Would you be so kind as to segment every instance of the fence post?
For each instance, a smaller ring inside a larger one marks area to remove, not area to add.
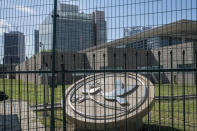
[[[127,68],[127,63],[126,62],[127,56],[126,51],[123,55],[123,58],[124,70],[128,69]],[[126,117],[125,115],[126,119],[126,123],[125,127],[126,125],[125,130],[128,130],[128,117],[127,119],[128,115],[128,108],[126,105]],[[127,87],[127,81],[126,77],[127,79],[127,74],[125,70],[124,74],[125,80],[124,82],[125,84],[126,85],[124,86]],[[128,101],[128,97],[126,95],[126,101]],[[125,93],[126,92],[126,88],[125,88]]]
[[[62,72],[62,96],[63,104],[62,102],[63,108],[63,131],[66,131],[66,107],[65,92],[65,79],[64,64],[64,58],[62,54],[61,58],[62,56],[62,62],[61,66]]]
[[[51,114],[50,129],[52,131],[56,130],[55,129],[54,113],[54,94],[55,82],[54,84],[55,78],[55,57],[56,41],[56,25],[57,9],[57,0],[54,0],[54,4],[53,19],[53,44],[52,49],[53,47],[52,56],[52,80],[51,95]]]
[[[38,104],[38,90],[37,79],[37,75],[38,74],[34,73],[34,84],[35,84],[34,88],[34,92],[36,103],[36,131],[38,130],[38,108],[37,110]],[[36,61],[36,59],[37,61],[36,56],[34,56],[34,71],[38,70],[37,69],[36,63],[37,65]],[[20,64],[19,66],[19,71],[20,69]],[[20,79],[20,74],[19,76],[19,81]],[[20,89],[20,84],[19,86]],[[20,81],[18,82],[20,83]]]
[[[115,130],[117,130],[117,104],[115,101]],[[116,62],[116,56],[117,58],[116,53],[114,53],[113,56],[113,60],[114,64],[113,62],[114,66],[114,69],[112,70],[116,70],[117,69],[116,65],[117,67]],[[114,82],[116,88],[116,83],[117,77],[116,73],[114,71]],[[115,88],[115,99],[117,99],[117,91]]]
[[[138,101],[138,90],[136,90],[136,130],[138,130],[138,123],[139,125],[138,120],[138,103],[137,105]],[[136,63],[135,61],[136,67],[136,71],[138,67],[138,52],[136,51],[135,55]],[[136,72],[136,79],[135,77],[136,81],[136,85],[138,85],[138,79],[137,81],[138,77],[138,72]]]
[[[27,95],[26,98],[27,96],[26,100],[27,98],[27,115],[28,127],[28,131],[30,128],[30,122],[29,118],[30,120],[29,113],[29,76],[27,72],[26,77],[27,80],[26,81]],[[29,71],[29,66],[28,57],[26,57],[26,71]]]
[[[159,70],[159,131],[161,130],[161,87],[160,89],[161,85],[160,76],[161,74],[160,69],[161,69],[160,65],[161,67],[160,62],[160,56],[161,54],[159,50],[158,54],[158,58]]]
[[[196,86],[196,120],[197,118],[197,71],[194,73],[196,74],[195,78]],[[195,50],[195,60],[196,58],[195,63],[195,69],[197,69],[197,50]]]
[[[186,127],[185,129],[185,71],[183,71],[182,81],[183,83],[183,93],[182,91],[183,95],[183,119],[184,131],[185,131]],[[183,69],[185,68],[185,52],[183,49],[182,55],[182,59]]]
[[[93,61],[92,59],[93,63],[93,67],[94,73],[93,71],[94,79],[94,88],[96,86],[95,81],[96,83],[96,72],[95,74],[96,66],[96,58],[94,57],[96,57],[94,53],[93,56]],[[94,100],[94,113],[95,119],[94,130],[98,129],[97,128],[96,121],[96,104]],[[95,95],[94,98],[95,100]]]
[[[74,90],[75,94],[73,95],[75,96],[74,100],[75,98],[74,102],[75,102],[74,106],[77,111],[77,104],[76,106],[77,98],[76,90],[77,92],[76,87],[77,89],[76,84],[76,54],[73,55],[73,59],[74,63],[73,61],[74,69],[74,76],[73,80],[74,84]],[[75,111],[75,124],[74,122],[75,126],[75,130],[77,130],[77,119],[76,121],[77,115]]]
[[[83,71],[84,75],[83,73],[84,80],[84,85],[85,93],[87,91],[86,82],[86,55],[84,53],[83,58],[83,62],[84,66],[83,64],[84,72]],[[86,127],[86,112],[87,114],[86,105],[87,107],[86,98],[86,94],[85,97],[85,129]]]
[[[3,91],[5,92],[6,91],[5,82],[5,77],[4,79],[5,76],[5,72],[4,74],[5,70],[5,60],[3,57]],[[3,127],[4,131],[6,131],[6,103],[4,99],[4,114],[3,112],[4,116],[4,120],[3,125],[4,123],[4,129]]]
[[[12,97],[13,93],[13,80],[12,79],[13,75],[12,71],[13,73],[13,59],[12,57],[11,57],[10,61],[11,59],[10,65],[11,63],[10,71],[10,73],[11,71],[10,76],[7,77],[11,77],[11,84],[10,82],[11,86],[10,95],[11,95],[10,99],[11,103],[10,101],[11,105],[11,130],[13,130],[13,108],[12,104],[13,100],[13,95]]]
[[[105,81],[106,71],[105,73],[106,68],[105,65],[106,67],[106,56],[107,55],[103,54],[104,64],[103,68],[104,66],[104,73],[103,71],[104,75],[104,96],[105,98],[106,93],[105,95],[106,89],[106,84],[105,86],[106,80]],[[104,130],[106,131],[106,108],[104,108]],[[106,100],[104,99],[104,105],[106,105]]]
[[[172,124],[171,122],[172,126],[172,131],[174,127],[174,120],[173,122],[174,113],[173,104],[174,106],[173,101],[173,79],[174,81],[173,76],[173,71],[171,71],[171,118],[172,116],[171,120]],[[170,52],[171,58],[171,69],[173,69],[173,52],[172,51]]]

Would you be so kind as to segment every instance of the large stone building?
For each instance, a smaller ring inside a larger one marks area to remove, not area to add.
[[[80,51],[76,53],[56,53],[56,70],[61,70],[61,63],[64,63],[65,67],[65,70],[69,70],[84,69],[84,67],[87,69],[126,69],[144,69],[158,69],[159,61],[158,53],[160,50],[160,68],[165,69],[169,69],[173,68],[177,69],[186,68],[195,68],[195,51],[197,48],[196,36],[197,32],[197,22],[185,20],[181,20],[176,22],[159,27],[146,31],[124,38],[120,39],[107,43],[103,45],[99,45],[89,48]],[[169,39],[167,46],[161,46],[157,48],[150,49],[142,48],[125,48],[127,47],[121,48],[123,46],[136,41],[143,39],[157,37],[171,37],[175,38],[175,36],[180,38],[182,43],[176,44],[171,44]],[[188,72],[184,74],[181,72],[161,72],[160,82],[167,83],[171,82],[176,83],[183,83],[183,76],[184,75],[186,83],[195,83],[195,72]],[[46,67],[46,63],[51,70],[51,57],[51,53],[49,52],[47,53],[40,53],[36,55],[37,62],[31,62],[35,58],[31,58],[25,62],[20,64],[21,70],[26,70],[25,65],[29,65],[28,68],[33,71],[36,64],[36,70],[40,69],[41,65]],[[65,79],[68,84],[72,83],[74,78],[78,77],[79,78],[83,77],[85,73],[81,73],[76,74],[72,73],[66,73]],[[154,83],[159,82],[158,72],[153,72],[149,73],[145,72],[138,72],[147,76]],[[58,80],[61,84],[61,74],[58,74]],[[183,65],[183,51],[185,51],[185,59]],[[43,56],[46,56],[45,60],[42,60]],[[33,79],[29,79],[29,81],[33,82]],[[61,60],[61,55],[63,56],[63,60]],[[171,53],[172,51],[172,61],[171,58]],[[124,54],[126,54],[126,60],[124,55]],[[74,60],[74,54],[76,55]],[[105,57],[103,56],[105,53]]]
[[[96,11],[90,14],[87,14],[79,11],[79,7],[75,5],[61,4],[60,4],[58,9],[57,12],[58,15],[56,23],[57,23],[56,31],[57,33],[56,50],[63,52],[74,52],[87,48],[97,45],[100,45],[106,43],[107,36],[106,31],[106,26],[105,15],[104,11]],[[46,18],[39,27],[39,39],[40,45],[39,52],[52,50],[53,28],[53,21],[52,12],[51,15],[47,16]]]
[[[55,67],[56,71],[62,71],[61,64],[65,64],[64,65],[65,70],[70,70],[83,69],[83,67],[90,68],[87,58],[84,53],[77,53],[66,52],[62,53],[56,53],[55,57],[56,61]],[[52,68],[52,53],[50,52],[42,52],[35,55],[24,62],[18,65],[16,68],[17,71],[28,71],[26,70],[33,71],[46,71],[46,70],[50,71]],[[28,74],[28,78],[29,82],[35,83],[36,82],[39,84],[44,83],[44,75],[42,75],[38,73],[32,73]],[[71,84],[73,81],[73,75],[75,74],[70,73],[66,73],[65,76],[65,81],[67,84]],[[19,75],[20,75],[22,81],[23,80],[27,80],[27,74],[16,74],[16,79],[19,79]],[[57,78],[57,82],[60,83],[62,82],[62,75],[63,74],[60,73],[56,74]],[[78,77],[77,73],[76,75],[76,79]],[[47,75],[50,76],[50,74]],[[85,65],[84,63],[85,60]]]
[[[124,56],[125,49],[120,49],[108,48],[106,49],[98,51],[101,53],[96,52],[78,53],[69,53],[71,52],[65,53],[56,53],[56,58],[55,56],[56,62],[56,71],[62,71],[61,64],[64,64],[64,69],[67,70],[75,70],[92,69],[104,69],[104,57],[100,57],[100,55],[106,54],[105,60],[106,59],[105,65],[106,69],[114,69],[114,60],[117,61],[116,66],[116,68],[124,68],[125,63],[124,62],[122,57]],[[50,52],[41,52],[32,57],[26,61],[18,65],[16,68],[17,71],[23,71],[32,70],[30,71],[40,70],[44,71],[44,67],[50,70],[52,69],[52,57],[52,53]],[[136,50],[134,49],[127,49],[128,54],[127,55],[128,57],[132,56],[132,58],[127,60],[126,62],[126,66],[131,69],[136,67],[135,66],[135,62],[136,60],[135,56]],[[74,78],[78,79],[83,77],[84,73],[67,73],[65,75],[65,81],[68,85],[69,84],[73,83]],[[43,83],[43,76],[42,76],[37,73],[38,74],[29,74],[28,76],[29,82],[35,83],[35,75],[36,77],[36,82],[39,83]],[[145,54],[146,56],[146,51],[142,49],[138,52],[138,57],[143,59]],[[139,67],[140,66],[146,66],[147,62],[145,58],[142,62],[141,59],[137,59]],[[57,82],[60,83],[62,82],[62,74],[58,72],[57,77]],[[21,79],[21,80],[25,80],[27,79],[27,75],[20,74]],[[118,56],[114,59],[112,58],[115,53]],[[16,79],[18,79],[19,75],[19,74],[16,74]],[[151,55],[150,55],[148,59],[151,59]],[[85,75],[89,75],[89,73],[85,73],[85,74]]]
[[[150,52],[149,55],[151,55],[151,59],[148,60],[148,64],[144,65],[145,66],[138,64],[145,61],[146,55],[139,57],[138,55],[138,61],[137,68],[140,69],[158,69],[158,52],[160,51],[161,55],[160,56],[160,68],[167,69],[171,69],[171,57],[170,52],[172,52],[172,64],[174,69],[187,68],[195,68],[195,53],[197,41],[197,21],[185,20],[181,20],[175,22],[141,32],[139,32],[130,36],[115,40],[116,41],[109,42],[103,45],[100,45],[93,47],[80,51],[80,53],[85,52],[89,54],[93,52],[98,55],[99,55],[101,50],[106,50],[110,47],[113,48],[113,51],[120,49],[125,50],[125,53],[128,54],[127,61],[135,58],[135,55],[128,51],[128,49],[132,49],[138,51],[142,50]],[[165,73],[161,73],[164,75],[161,78],[163,83],[166,82],[183,83],[183,72],[172,73],[172,80],[170,71]],[[187,72],[184,77],[187,83],[195,83],[195,77],[194,72]],[[154,82],[158,82],[158,73],[152,72],[150,78]],[[135,63],[135,61],[127,66],[127,69],[135,69],[130,65]],[[183,51],[185,51],[185,55],[184,66],[183,64]],[[111,56],[107,59],[114,59]],[[116,62],[121,64],[121,60]],[[103,67],[98,67],[99,70]],[[98,58],[103,57],[100,55]],[[120,52],[117,50],[117,54]],[[96,63],[102,63],[101,61],[99,62]],[[121,56],[116,55],[119,57]]]
[[[184,43],[176,45],[174,45],[158,48],[154,50],[152,50],[152,52],[156,61],[156,63],[152,63],[152,66],[158,66],[159,56],[158,57],[158,52],[159,50],[161,54],[160,57],[160,64],[162,69],[172,69],[170,68],[177,69],[184,69],[182,68],[189,69],[196,68],[196,52],[195,52],[197,49],[197,42],[184,42]],[[166,72],[166,78],[167,78],[169,82],[176,83],[180,83],[184,82],[190,84],[194,84],[195,82],[195,72],[189,71],[191,72],[173,72],[171,75],[171,72]],[[185,78],[183,80],[183,74]],[[184,55],[184,60],[183,58]],[[184,52],[186,53],[183,53]]]

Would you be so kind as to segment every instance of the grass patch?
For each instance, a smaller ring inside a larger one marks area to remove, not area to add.
[[[43,104],[44,100],[44,85],[36,85],[31,83],[23,82],[25,81],[20,81],[20,84],[19,81],[14,79],[12,80],[4,79],[0,79],[0,90],[3,91],[5,87],[5,93],[8,95],[9,99],[15,99],[19,100],[19,99],[23,101],[28,101],[31,105],[35,105],[37,100],[37,104]],[[54,97],[55,103],[57,103],[61,102],[62,94],[62,86],[59,85],[56,89],[55,87]],[[51,101],[51,88],[49,88],[49,104]],[[66,87],[68,87],[67,85]]]
[[[3,91],[5,87],[5,92],[9,97],[9,99],[19,99],[19,95],[22,101],[29,101],[30,105],[35,105],[36,103],[36,99],[38,104],[43,104],[44,98],[44,85],[37,85],[30,83],[29,83],[22,81],[19,84],[19,81],[17,80],[0,79],[0,90]],[[172,114],[173,112],[173,116],[174,128],[175,128],[179,130],[183,130],[183,100],[174,100],[173,109],[174,111],[172,112],[171,100],[166,100],[168,101],[161,101],[161,109],[160,107],[161,115],[161,126],[164,127],[171,127],[172,123]],[[197,126],[196,99],[188,99],[186,100],[185,101],[185,125],[187,130],[197,130]],[[149,124],[153,125],[150,129],[155,128],[156,131],[159,125],[159,102],[155,100],[155,103],[152,109],[149,114]],[[61,109],[57,109],[56,111],[55,109],[55,124],[57,128],[62,128],[63,124],[63,114]],[[171,96],[171,85],[169,84],[161,84],[160,87],[161,92],[161,96]],[[62,87],[60,84],[55,90],[54,95],[55,99],[55,103],[57,103],[61,102],[62,94]],[[50,111],[48,111],[49,117],[44,118],[42,117],[43,113],[44,112],[38,112],[39,117],[40,115],[40,120],[45,127],[50,127]],[[173,95],[183,95],[183,86],[178,84],[174,84],[173,87]],[[192,85],[186,85],[185,88],[185,94],[187,95],[192,94],[196,94],[196,87]],[[159,86],[157,83],[155,86],[155,96],[159,96]],[[143,118],[143,122],[147,125],[148,121],[148,115],[147,115]],[[49,96],[51,95],[51,88],[49,88]],[[51,101],[50,97],[49,97],[49,101]],[[69,122],[68,119],[67,122]],[[66,88],[68,87],[67,85]]]
[[[172,84],[174,85],[168,84],[161,84],[160,86],[160,90],[161,96],[171,96],[171,89],[173,92],[173,96],[179,95],[183,95],[183,85],[179,84]],[[185,85],[185,95],[190,95],[188,94],[192,95],[190,94],[196,94],[196,86],[192,85]],[[159,96],[159,85],[157,84],[153,85],[155,86],[155,96]]]
[[[161,123],[161,128],[164,127],[172,127],[172,121],[173,119],[174,127],[175,129],[179,130],[183,130],[184,128],[184,120],[183,113],[184,115],[183,106],[183,100],[174,100],[173,102],[173,106],[172,105],[172,101],[170,100],[166,100],[168,101],[161,101],[160,111],[161,119],[160,117]],[[196,98],[192,98],[190,99],[186,99],[185,102],[185,124],[186,130],[197,130],[197,119],[196,106],[197,108],[196,102]],[[161,96],[171,96],[171,91],[173,88],[173,96],[179,96],[183,95],[183,86],[180,84],[172,84],[174,85],[168,84],[161,84],[160,86]],[[150,113],[149,114],[149,124],[154,125],[157,129],[159,125],[159,102],[157,101],[155,101],[155,103]],[[197,94],[196,93],[196,86],[192,85],[187,85],[186,83],[185,88],[185,95]],[[159,85],[157,84],[155,84],[155,96],[159,96]],[[144,124],[145,123],[148,123],[148,115],[146,115],[143,119]],[[172,108],[173,108],[173,112],[172,113]],[[172,115],[173,113],[173,117],[172,119]]]
[[[183,110],[183,102],[184,101],[180,100],[181,101],[175,100],[173,104],[173,113],[172,111],[171,109],[172,107],[171,101],[161,101],[161,106],[160,111],[161,119],[160,117],[161,122],[161,126],[165,126],[172,127],[172,121],[173,119],[174,127],[174,128],[182,130],[184,129]],[[197,128],[197,124],[196,105],[196,100],[194,99],[188,99],[190,100],[185,100],[185,125],[187,130],[196,130]],[[159,125],[159,103],[160,102],[156,101],[154,106],[149,114],[149,124]],[[143,119],[144,124],[145,123],[148,123],[148,115],[146,115]],[[173,118],[172,119],[172,114],[173,114]]]

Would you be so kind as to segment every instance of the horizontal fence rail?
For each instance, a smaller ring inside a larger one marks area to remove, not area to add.
[[[91,73],[96,72],[94,73],[110,72],[118,72],[116,73],[121,72],[119,73],[124,72],[122,73],[127,72],[192,72],[197,71],[197,69],[195,68],[191,68],[193,69],[157,69],[149,70],[151,69],[146,70],[138,69],[130,69],[126,70],[118,69],[120,70],[116,69],[113,69],[109,70],[111,69],[103,70],[82,70],[84,69],[78,70],[65,70],[61,71],[60,69],[59,71],[57,70],[53,72],[57,73],[62,73],[60,72],[69,73],[84,73],[85,71],[85,75],[87,73]],[[11,72],[7,71],[5,72],[1,72],[0,74],[17,74],[22,73],[20,74],[35,73],[45,73],[49,74],[52,72],[50,71],[15,71]]]

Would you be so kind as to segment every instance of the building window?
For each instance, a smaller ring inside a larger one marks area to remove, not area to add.
[[[150,69],[159,69],[159,66],[144,66],[136,68],[139,69],[143,69],[141,70]],[[160,69],[163,69],[163,66],[161,64]]]
[[[185,65],[181,64],[177,64],[177,68],[180,69],[189,69],[194,68],[194,64],[183,64]]]
[[[186,38],[185,40],[186,44],[188,42],[197,42],[197,39]]]
[[[114,68],[115,67],[109,67],[105,66],[107,67],[100,67],[101,70],[105,70],[103,69],[108,70],[120,70],[125,69],[121,66],[118,66]]]
[[[172,45],[172,37],[169,37],[169,45]]]

